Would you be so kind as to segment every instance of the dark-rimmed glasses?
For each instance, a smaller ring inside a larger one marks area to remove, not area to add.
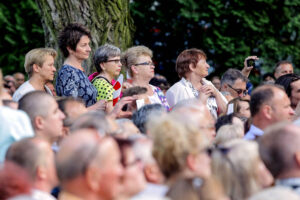
[[[238,89],[234,88],[230,85],[228,83],[228,86],[232,89],[239,95],[243,94],[243,96],[245,96],[249,93],[248,92],[247,90]]]
[[[117,64],[121,63],[121,60],[119,59],[114,59],[112,60],[108,60],[105,62],[115,62],[113,63]]]
[[[154,66],[154,63],[152,62],[145,62],[141,63],[133,64],[136,66],[142,65],[145,66],[151,66],[149,65]]]

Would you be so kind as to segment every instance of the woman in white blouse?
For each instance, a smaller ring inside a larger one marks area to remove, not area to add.
[[[206,63],[206,54],[201,50],[193,48],[194,49],[188,49],[181,52],[176,61],[176,70],[181,80],[173,85],[166,93],[166,97],[170,107],[172,107],[179,102],[183,100],[192,98],[196,98],[200,97],[206,99],[207,106],[214,117],[217,118],[218,114],[226,112],[226,107],[227,101],[223,95],[215,88],[211,82],[204,78],[208,75],[208,70],[210,66]]]

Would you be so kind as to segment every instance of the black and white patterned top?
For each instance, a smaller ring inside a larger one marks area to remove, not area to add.
[[[97,91],[97,90],[90,82],[88,78],[84,73],[84,72],[76,68],[69,65],[63,65],[59,71],[58,74],[56,82],[56,91],[58,96],[70,96],[77,97],[83,99],[86,105],[86,106],[90,106],[96,103]]]

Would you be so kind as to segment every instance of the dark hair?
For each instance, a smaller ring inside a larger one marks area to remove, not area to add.
[[[65,58],[69,56],[69,52],[67,49],[67,47],[71,48],[72,50],[76,51],[76,47],[82,36],[88,36],[91,40],[91,35],[89,30],[84,26],[82,24],[76,23],[72,23],[68,25],[60,32],[58,39],[58,44]]]
[[[274,91],[272,91],[276,88],[283,90],[283,89],[280,85],[270,84],[266,84],[256,88],[251,95],[250,105],[250,109],[251,115],[252,117],[256,115],[259,111],[261,107],[264,103],[269,102],[274,96]]]
[[[61,111],[65,114],[65,119],[63,121],[63,126],[66,127],[70,127],[74,121],[74,118],[73,120],[71,115],[70,117],[69,115],[66,111],[66,107],[67,103],[76,102],[85,106],[85,104],[83,100],[79,98],[73,97],[59,97],[61,98],[57,99],[58,106]]]
[[[100,68],[100,63],[107,62],[110,57],[116,57],[121,55],[121,50],[117,47],[113,45],[109,44],[107,44],[100,46],[95,52],[93,57],[93,61],[96,69],[98,73],[102,72],[103,71],[101,67]]]
[[[201,50],[200,49],[192,48],[193,49],[188,49],[181,52],[177,58],[176,62],[176,66],[175,68],[177,73],[180,78],[185,77],[186,73],[190,72],[190,70],[189,65],[192,64],[195,66],[197,65],[198,61],[202,58],[206,59],[207,57],[205,53]]]
[[[275,82],[275,83],[284,87],[285,91],[289,98],[291,95],[291,93],[292,89],[291,84],[296,81],[300,80],[300,76],[296,74],[285,74],[287,75],[283,75],[278,78]]]
[[[264,82],[266,78],[269,77],[273,78],[275,81],[275,78],[273,74],[271,73],[265,73],[262,78],[262,79]]]
[[[274,72],[276,72],[279,66],[285,64],[289,64],[293,66],[292,62],[291,62],[287,60],[284,60],[277,62],[274,69]]]
[[[238,116],[234,113],[232,113],[228,115],[224,115],[218,118],[215,124],[216,132],[218,131],[221,126],[229,124],[232,124],[233,117],[237,117]]]
[[[121,156],[121,160],[120,160],[122,165],[125,167],[126,167],[126,159],[125,148],[128,148],[133,147],[134,143],[134,141],[129,139],[119,138],[114,137],[114,138],[118,145],[120,152]]]
[[[124,90],[122,98],[123,97],[137,95],[141,94],[145,94],[147,92],[147,88],[139,86],[133,86],[135,87],[131,87],[125,90]]]
[[[236,80],[241,79],[242,81],[247,83],[248,81],[247,77],[246,77],[242,74],[240,70],[235,69],[231,68],[229,68],[223,75],[221,79],[221,84],[222,86],[225,82],[226,83],[232,86],[235,82]]]
[[[144,106],[135,112],[133,114],[132,119],[133,123],[137,126],[141,133],[146,134],[146,124],[151,116],[153,116],[150,114],[154,113],[158,115],[157,116],[166,111],[165,107],[160,104],[149,104]]]

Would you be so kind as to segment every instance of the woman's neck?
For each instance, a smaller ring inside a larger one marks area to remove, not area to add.
[[[198,89],[196,90],[200,89],[201,85],[202,87],[202,77],[200,77],[192,73],[184,79],[188,80],[187,81],[191,82],[191,83],[195,89]]]
[[[144,86],[145,87],[149,86],[149,84],[150,80],[145,78],[135,77],[133,77],[132,80],[132,85]]]
[[[34,89],[42,91],[45,91],[45,88],[44,87],[46,83],[45,79],[44,81],[41,77],[34,75],[29,79],[29,83],[34,87]]]
[[[74,67],[82,71],[84,71],[84,67],[83,69],[82,64],[83,60],[80,60],[75,57],[76,56],[69,55],[65,61],[64,60],[64,64],[66,64]]]
[[[114,77],[103,71],[97,76],[100,76],[105,77],[111,84],[111,82]]]

